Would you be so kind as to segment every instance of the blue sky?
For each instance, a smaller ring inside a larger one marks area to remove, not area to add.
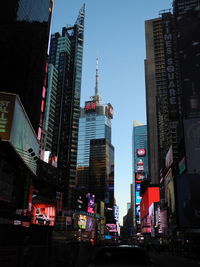
[[[146,124],[146,110],[145,89],[144,62],[146,55],[145,40],[144,21],[155,18],[159,16],[159,11],[171,8],[172,0],[69,0],[54,0],[54,12],[52,22],[52,33],[57,32],[61,32],[62,27],[74,24],[78,15],[79,10],[85,2],[86,6],[85,32],[83,62],[81,104],[83,107],[85,101],[89,100],[90,96],[94,95],[96,57],[99,56],[99,91],[104,103],[110,102],[114,108],[114,118],[112,122],[112,143],[115,148],[115,195],[116,201],[119,206],[120,218],[120,223],[122,223],[122,217],[126,214],[127,208],[127,204],[130,200],[130,186],[132,179],[132,129],[133,119]]]

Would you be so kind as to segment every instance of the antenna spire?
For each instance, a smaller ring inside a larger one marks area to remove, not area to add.
[[[98,58],[96,58],[96,76],[95,89],[95,97],[98,97],[98,77],[99,79],[98,70],[99,70],[98,67]]]
[[[99,83],[98,85],[99,80],[98,82],[99,76],[99,72],[98,74],[99,68],[99,63],[98,65],[99,61],[97,56],[96,61],[96,68],[95,83],[95,95],[90,97],[92,98],[91,99],[97,103],[100,103],[101,99],[99,95]]]

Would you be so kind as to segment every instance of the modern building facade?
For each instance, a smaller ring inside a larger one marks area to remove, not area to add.
[[[178,159],[178,144],[182,136],[181,134],[182,130],[180,121],[181,109],[179,75],[176,50],[175,49],[176,45],[174,21],[173,15],[169,12],[164,11],[164,13],[160,13],[160,17],[156,19],[145,21],[146,41],[145,79],[146,83],[147,118],[148,132],[149,162],[150,174],[150,178],[153,184],[159,183],[160,177],[160,169],[162,168],[166,154],[169,149],[170,145],[173,145],[173,152],[174,158]]]
[[[39,139],[40,139],[41,130],[43,119],[46,88],[46,67],[48,46],[51,20],[53,5],[53,0],[34,0],[30,1],[18,0],[12,1],[4,1],[1,6],[0,31],[0,55],[2,67],[0,81],[1,86],[0,90],[6,92],[18,94],[27,113],[31,123]]]
[[[84,35],[85,4],[84,4],[80,11],[78,17],[74,25],[70,27],[64,27],[61,34],[57,32],[51,35],[50,50],[48,64],[49,64],[48,75],[48,85],[45,120],[44,127],[44,135],[46,131],[46,146],[45,150],[50,150],[53,157],[57,158],[58,164],[57,164],[59,175],[58,179],[62,182],[64,194],[64,205],[67,211],[71,210],[73,196],[73,188],[75,188],[77,154],[78,132],[80,109],[81,78],[82,74],[83,43]]]
[[[96,139],[101,139],[103,138],[107,140],[107,142],[111,144],[111,130],[112,128],[111,121],[113,117],[113,106],[109,103],[105,105],[101,103],[101,99],[99,95],[98,80],[99,76],[98,71],[98,58],[97,61],[96,69],[95,90],[95,95],[91,97],[91,101],[85,101],[85,107],[81,109],[80,117],[79,122],[78,147],[77,164],[77,187],[88,187],[89,177],[90,153],[90,144],[91,140]]]

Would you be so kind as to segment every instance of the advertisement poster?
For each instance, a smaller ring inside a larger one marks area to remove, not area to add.
[[[49,226],[53,226],[55,225],[55,221],[56,211],[54,206],[53,205],[45,204],[33,204],[33,208],[32,212],[33,216],[32,217],[32,224],[44,225]]]

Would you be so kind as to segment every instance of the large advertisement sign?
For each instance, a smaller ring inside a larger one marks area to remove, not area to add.
[[[169,170],[165,176],[164,179],[165,195],[165,200],[168,207],[168,211],[171,213],[174,213],[175,211],[175,197],[174,182],[172,174],[172,170],[170,168]]]
[[[81,213],[78,217],[78,225],[80,229],[86,229],[87,216],[85,215],[81,215]]]
[[[135,199],[136,205],[140,204],[141,201],[140,192],[136,191],[135,196],[136,196]]]
[[[106,226],[109,232],[118,232],[117,227],[117,225],[115,224],[106,224]]]
[[[139,171],[135,173],[135,179],[136,183],[138,181],[142,182],[141,181],[145,179],[145,173],[141,171]]]
[[[176,177],[177,191],[178,209],[179,223],[179,227],[198,227],[199,229],[200,221],[200,195],[199,191],[200,185],[200,176],[199,174],[193,175],[195,174],[181,174]]]
[[[95,230],[95,219],[92,217],[88,216],[86,222],[86,230],[87,232],[91,232],[91,231]]]
[[[85,103],[85,111],[88,112],[94,112],[96,109],[96,102],[90,101],[86,102]]]
[[[16,102],[15,103],[13,120],[10,141],[16,150],[20,155],[29,168],[35,173],[36,173],[36,165],[34,160],[30,153],[27,150],[32,149],[35,154],[36,157],[40,156],[39,155],[39,144],[37,140],[37,137],[24,110],[18,98],[16,98]]]
[[[33,204],[32,217],[32,224],[44,225],[49,226],[54,226],[55,222],[56,210],[54,206],[53,205],[45,204]]]
[[[108,117],[112,119],[113,117],[113,108],[111,104],[109,102],[106,108],[106,113]]]
[[[199,173],[200,171],[200,166],[199,162],[200,156],[200,141],[199,143],[200,137],[200,119],[187,119],[189,120],[184,120],[184,125],[185,141],[186,159],[187,165],[187,169],[188,173]]]
[[[165,167],[168,168],[170,167],[173,162],[173,152],[172,145],[171,145],[166,155],[165,160]]]
[[[91,213],[95,213],[95,195],[89,193],[85,196],[87,196],[88,200],[87,212]]]
[[[140,157],[146,156],[146,149],[144,148],[140,149],[136,149],[136,154],[139,158]]]

